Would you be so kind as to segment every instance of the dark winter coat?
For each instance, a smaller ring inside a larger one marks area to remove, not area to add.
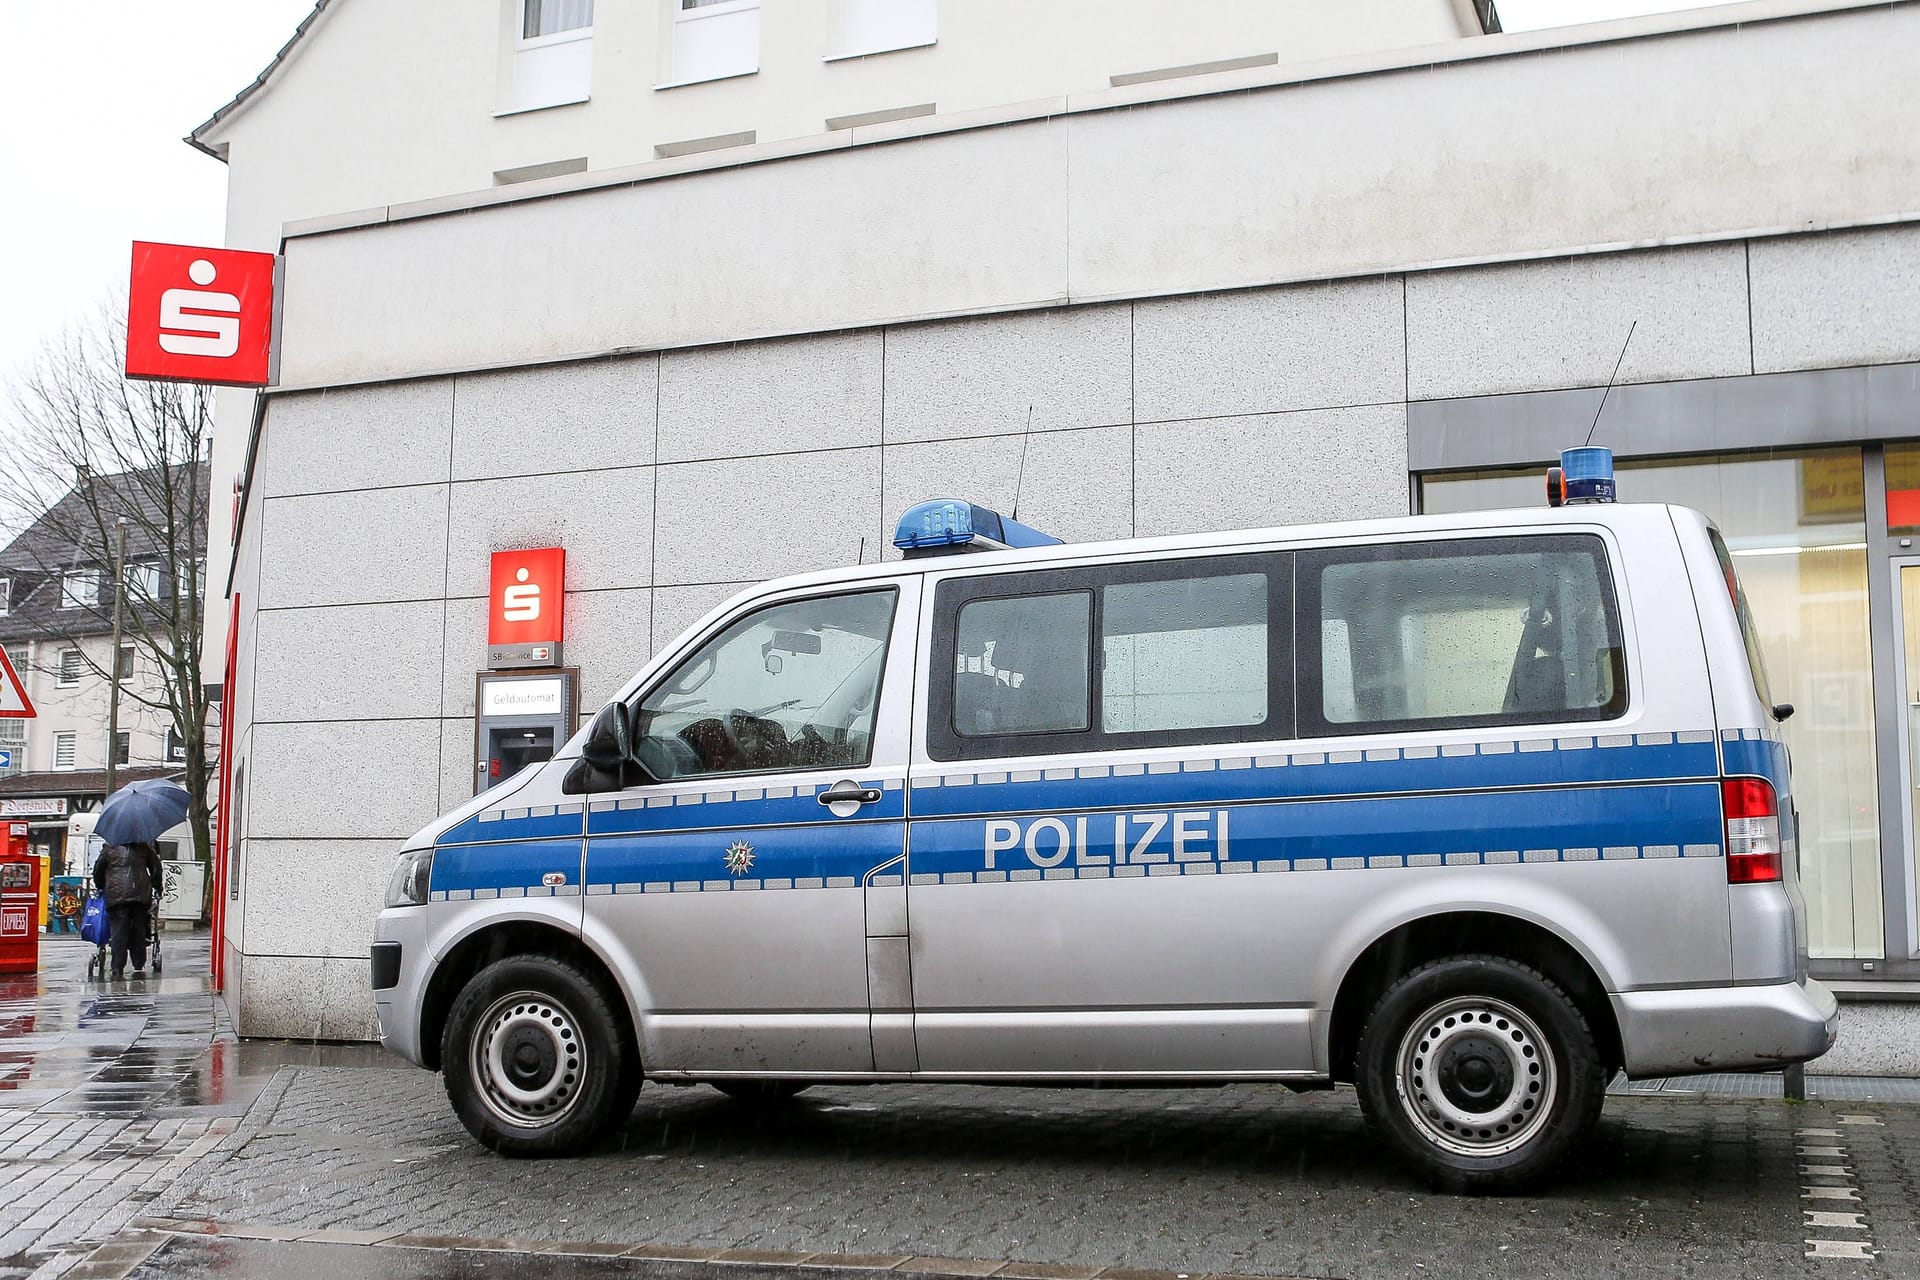
[[[164,882],[164,871],[155,849],[150,844],[135,844],[127,846],[110,845],[100,855],[93,868],[93,881],[109,908],[125,905],[149,906]]]

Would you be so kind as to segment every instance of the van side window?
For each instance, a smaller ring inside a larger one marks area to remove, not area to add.
[[[1101,625],[1103,672],[1101,726],[1110,731],[1148,731],[1255,725],[1268,718],[1268,589],[1264,573],[1110,585],[1105,591]]]
[[[1092,593],[1082,592],[977,600],[960,608],[953,692],[953,728],[964,737],[1079,731],[1089,728],[1089,635]]]
[[[936,759],[988,758],[1291,736],[1290,557],[1270,552],[1198,559],[1154,561],[950,579],[937,586],[927,748]]]
[[[786,602],[763,608],[734,622],[679,665],[649,693],[634,714],[635,755],[657,780],[722,774],[861,767],[870,761],[873,729],[897,593],[890,589]]]
[[[1591,535],[1555,535],[1393,544],[1303,552],[1299,562],[1302,654],[1300,721],[1302,734],[1605,720],[1626,710],[1626,684],[1618,614],[1603,545]]]

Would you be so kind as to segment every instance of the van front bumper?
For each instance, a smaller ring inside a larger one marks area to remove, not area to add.
[[[1775,1070],[1818,1057],[1832,1047],[1838,1030],[1838,1001],[1826,987],[1810,979],[1774,984],[1630,992],[1611,996],[1622,1038],[1627,1076],[1633,1079],[1727,1071]]]
[[[429,968],[427,952],[427,907],[422,905],[384,909],[379,915],[374,934],[374,944],[383,954],[375,968],[377,981],[391,980],[391,985],[377,988],[372,992],[384,1047],[416,1065],[425,1065],[420,1033],[420,1016],[425,993],[425,982]]]

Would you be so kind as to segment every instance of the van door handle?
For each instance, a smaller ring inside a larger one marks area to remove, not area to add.
[[[840,781],[817,796],[818,802],[824,806],[829,806],[840,803],[873,804],[881,799],[881,791],[875,788],[863,787],[852,781]]]

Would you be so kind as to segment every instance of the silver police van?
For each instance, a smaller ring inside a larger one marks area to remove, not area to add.
[[[1807,974],[1788,760],[1743,594],[1718,531],[1694,510],[1599,504],[1068,546],[967,502],[941,500],[907,512],[896,540],[906,558],[770,582],[735,597],[664,649],[557,755],[434,822],[400,853],[372,949],[375,997],[386,1046],[443,1076],[454,1110],[481,1144],[512,1155],[572,1153],[619,1129],[644,1080],[707,1084],[748,1103],[782,1100],[816,1083],[940,1082],[1107,1086],[1275,1082],[1304,1090],[1351,1082],[1373,1127],[1416,1171],[1454,1190],[1509,1189],[1536,1182],[1590,1132],[1611,1078],[1778,1068],[1823,1054],[1837,1034],[1836,1000]],[[1611,489],[1556,479],[1577,500]]]

